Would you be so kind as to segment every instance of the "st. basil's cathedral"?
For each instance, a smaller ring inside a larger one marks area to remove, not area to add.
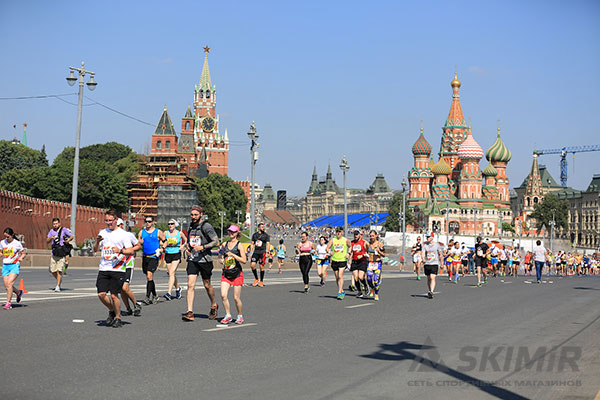
[[[412,147],[414,165],[409,172],[410,193],[406,203],[413,210],[415,218],[414,230],[446,233],[446,223],[451,234],[475,235],[497,235],[501,233],[502,222],[512,223],[512,214],[510,205],[509,184],[506,171],[507,165],[511,158],[511,153],[501,139],[499,125],[496,141],[485,153],[485,157],[490,163],[481,171],[479,163],[484,156],[484,151],[473,136],[470,125],[466,122],[460,102],[460,90],[461,84],[456,75],[451,82],[452,92],[452,101],[448,117],[443,128],[439,156],[436,163],[432,156],[432,147],[424,136],[422,127],[419,137]]]

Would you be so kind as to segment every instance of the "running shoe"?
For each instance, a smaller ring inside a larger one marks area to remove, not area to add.
[[[323,281],[321,281],[320,284],[321,287],[325,286],[325,282]]]
[[[182,294],[181,296],[182,291],[181,287],[180,287],[176,289],[176,292],[175,299],[179,300],[180,298],[181,300]]]
[[[193,311],[188,311],[182,316],[182,320],[187,321],[194,321],[195,318],[194,315]]]
[[[329,276],[328,275],[326,271],[325,270],[324,275],[325,278]]]
[[[12,309],[12,307],[11,303],[7,302],[3,305],[3,307],[2,308],[6,310],[11,309]]]
[[[421,280],[421,278],[422,277],[418,276],[417,275],[416,280]]]
[[[148,297],[147,298],[143,300],[143,304],[148,305],[152,304],[152,300]]]
[[[217,318],[218,304],[213,308],[211,307],[208,318],[210,320],[215,320]]]
[[[229,324],[233,320],[231,315],[227,315],[219,322],[222,324]]]
[[[114,323],[112,325],[113,328],[120,328],[124,325],[120,318],[119,319],[115,319]]]
[[[348,288],[350,292],[351,291],[353,292],[356,291],[356,287],[354,285],[350,284]]]
[[[173,300],[174,298],[170,293],[166,293],[162,296],[168,301]]]
[[[263,281],[261,281],[258,283],[258,287],[262,287],[260,288],[264,287],[264,285]]]
[[[105,321],[105,324],[108,326],[112,325],[115,320],[116,315],[113,311],[109,311],[109,313],[108,317]]]
[[[345,292],[341,292],[339,295],[339,299],[342,300],[345,298]]]
[[[133,316],[139,316],[137,317],[141,316],[141,307],[137,302],[134,306]]]
[[[259,282],[259,280],[257,279],[255,279],[252,285],[254,287],[258,286]]]
[[[374,296],[374,291],[372,288],[369,293],[369,297],[373,298]]]
[[[54,292],[60,292],[61,290],[60,286],[57,285],[54,290]]]
[[[377,294],[374,295],[374,300],[377,301],[379,301],[379,295]]]
[[[482,285],[481,281],[480,283],[479,281],[477,284],[477,287],[481,287]]]
[[[305,287],[304,289],[304,293],[307,294],[309,293],[310,289],[310,287]]]
[[[122,312],[124,311],[120,312],[123,314],[121,315],[129,316],[133,315],[133,310],[132,312],[131,308],[127,308],[126,311]]]
[[[157,304],[159,302],[160,298],[159,296],[155,296],[152,300],[152,304]]]
[[[362,292],[359,292],[357,295],[358,298],[364,298],[364,296]]]
[[[242,315],[238,315],[235,321],[236,324],[242,324],[244,323],[244,319]]]
[[[21,299],[22,299],[23,291],[24,290],[18,290],[16,294],[16,302],[19,303],[20,303]]]
[[[433,299],[433,292],[429,291],[428,293],[428,297],[429,299]]]

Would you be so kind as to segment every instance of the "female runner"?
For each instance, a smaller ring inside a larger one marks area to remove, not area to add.
[[[327,242],[325,237],[321,235],[319,245],[316,246],[316,256],[317,272],[320,279],[320,285],[323,286],[325,285],[326,271],[327,267],[329,264],[329,260],[330,254],[327,250]]]
[[[315,246],[314,243],[308,240],[308,232],[301,232],[301,242],[298,243],[296,247],[296,251],[299,256],[299,267],[302,274],[304,285],[304,293],[308,293],[310,291],[309,284],[309,273],[312,266],[312,254],[315,250]]]
[[[229,287],[233,286],[235,304],[238,314],[235,323],[241,325],[244,321],[242,310],[241,292],[244,281],[241,263],[245,264],[247,260],[246,252],[244,251],[243,246],[240,246],[239,239],[241,235],[240,228],[236,225],[232,225],[228,228],[229,240],[222,244],[222,250],[223,256],[220,261],[224,265],[221,281],[221,297],[226,314],[221,321],[222,324],[229,324],[232,320],[230,305],[228,298]]]
[[[163,244],[166,242],[164,258],[169,276],[168,287],[168,291],[162,296],[169,300],[181,298],[181,288],[176,277],[176,272],[181,259],[181,252],[185,247],[187,240],[185,233],[176,229],[180,225],[174,218],[168,221],[168,231],[164,232]],[[176,295],[172,297],[171,292],[174,285],[176,289]]]
[[[369,263],[367,269],[367,283],[371,289],[369,294],[375,301],[379,301],[379,292],[382,279],[382,260],[385,255],[385,251],[383,243],[379,241],[378,234],[375,230],[371,230],[369,234],[369,244],[367,250]]]
[[[20,273],[20,262],[25,258],[26,252],[20,241],[16,240],[16,236],[12,228],[8,227],[3,232],[5,239],[0,242],[0,251],[2,251],[2,258],[3,262],[2,269],[2,275],[7,294],[7,302],[3,305],[2,309],[13,309],[11,304],[13,292],[16,293],[16,300],[18,304],[21,301],[22,291],[15,288],[14,284]]]

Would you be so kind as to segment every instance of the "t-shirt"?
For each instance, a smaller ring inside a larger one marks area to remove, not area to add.
[[[134,238],[133,235],[120,228],[118,228],[112,231],[107,228],[99,232],[99,235],[104,239],[100,242],[101,258],[99,266],[99,271],[110,271],[125,272],[128,256],[116,253],[112,250],[114,246],[120,249],[132,247],[135,244],[131,242]]]
[[[490,249],[490,253],[492,257],[497,258],[499,253],[499,249],[497,247],[493,246]]]
[[[270,239],[269,235],[265,232],[255,232],[252,236],[252,241],[255,245],[254,250],[255,253],[264,253],[266,250],[266,243],[270,241]]]
[[[3,264],[7,265],[16,263],[19,256],[19,252],[25,250],[20,241],[13,239],[10,243],[5,239],[0,242],[0,249],[2,252],[2,258]]]
[[[546,262],[546,255],[545,257],[546,249],[542,246],[536,246],[533,248],[533,252],[535,257],[535,261],[540,262]]]
[[[430,244],[427,243],[423,244],[423,248],[425,263],[427,265],[440,265],[439,254],[441,248],[439,244],[434,242]]]
[[[58,231],[61,231],[61,234],[59,238],[57,237],[57,239],[53,240],[52,244],[52,248],[56,247],[57,245],[60,246],[64,245],[65,241],[65,239],[71,237],[72,235],[71,231],[68,229],[64,227],[62,227],[57,230],[53,229],[50,230],[47,236],[49,238],[54,237],[52,236],[58,236]]]
[[[125,265],[126,269],[130,269],[134,268],[135,257],[135,253],[132,255],[120,255],[120,257],[124,257],[125,259]],[[131,247],[136,245],[138,243],[138,239],[137,238],[133,233],[129,232],[125,231],[130,237],[130,241],[131,245],[126,247]]]
[[[479,259],[479,261],[483,261],[485,258],[486,252],[488,251],[489,247],[486,243],[479,243],[475,245],[475,251],[476,259]]]
[[[364,255],[366,251],[366,243],[363,239],[359,239],[359,240],[351,242],[352,256],[352,260],[356,261],[357,260],[358,260],[360,256]]]
[[[500,252],[500,260],[507,260],[507,254],[505,250],[503,249],[501,249]]]
[[[322,260],[326,258],[327,250],[327,246],[326,244],[322,245],[320,244],[316,246],[316,248],[317,258]]]

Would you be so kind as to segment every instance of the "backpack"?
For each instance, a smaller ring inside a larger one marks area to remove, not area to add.
[[[58,244],[60,241],[63,228],[62,226],[57,233],[56,245],[52,245],[52,255],[56,257],[60,257],[61,258],[70,255],[70,253],[72,249],[73,248],[71,244],[67,242],[64,242],[62,246]]]

